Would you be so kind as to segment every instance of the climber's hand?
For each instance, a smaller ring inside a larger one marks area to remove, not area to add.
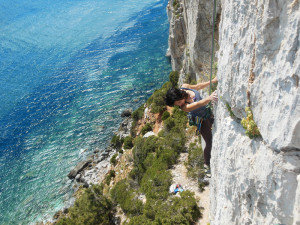
[[[218,101],[218,96],[216,91],[215,91],[209,96],[211,101],[216,102]]]
[[[217,83],[218,81],[217,77],[216,76],[213,80],[212,78],[212,83]]]

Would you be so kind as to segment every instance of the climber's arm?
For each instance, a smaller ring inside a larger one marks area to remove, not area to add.
[[[192,103],[188,104],[186,104],[180,108],[185,112],[189,112],[206,105],[211,101],[216,101],[218,98],[216,92],[216,91],[214,92],[209,96],[208,97],[197,102]]]
[[[182,85],[183,88],[187,88],[197,90],[203,89],[208,86],[210,85],[210,81],[206,81],[208,82],[202,82],[195,85],[187,84],[186,83]],[[212,81],[212,83],[214,83],[218,82],[217,77],[215,77]]]

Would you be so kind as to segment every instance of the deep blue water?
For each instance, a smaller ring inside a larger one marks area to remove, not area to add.
[[[0,0],[0,150],[0,224],[26,224],[50,218],[56,210],[60,209],[66,204],[72,193],[71,183],[66,176],[75,164],[97,148],[104,149],[113,134],[118,128],[121,121],[120,113],[127,108],[135,109],[145,101],[155,89],[159,88],[168,78],[171,67],[165,55],[167,49],[168,25],[166,10],[167,0],[116,0],[112,1],[74,0],[59,1],[33,0],[26,1],[16,0],[8,1]]]

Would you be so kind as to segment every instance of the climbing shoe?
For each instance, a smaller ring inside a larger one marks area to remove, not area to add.
[[[211,178],[211,171],[209,166],[205,165],[204,164],[205,177],[210,178]]]

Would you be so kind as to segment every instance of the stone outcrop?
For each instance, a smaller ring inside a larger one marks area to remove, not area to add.
[[[221,14],[219,27],[218,73],[218,93],[220,99],[214,110],[215,115],[214,136],[211,164],[212,176],[210,187],[210,195],[211,203],[210,216],[211,224],[300,224],[300,98],[299,78],[300,74],[300,12],[298,0],[279,1],[275,0],[223,0],[217,11]],[[184,0],[180,1],[181,13],[179,17],[175,15],[176,10],[172,9],[174,1],[170,0],[169,9],[170,28],[169,49],[172,60],[172,68],[181,71],[181,83],[190,72],[190,76],[200,76],[199,66],[207,57],[205,49],[198,40],[205,37],[201,28],[203,20],[199,19],[205,16],[212,8],[212,0],[195,1]],[[261,138],[249,139],[239,121],[246,116],[245,107],[250,107],[253,113],[254,121],[257,125],[261,134]],[[235,117],[231,117],[226,105],[230,107]],[[211,4],[211,9],[202,7]],[[189,50],[189,57],[186,53],[187,45]],[[208,49],[210,44],[204,44]]]
[[[210,71],[210,65],[212,41],[212,25],[213,5],[213,1],[193,0],[170,0],[167,8],[168,18],[170,23],[169,46],[168,54],[171,56],[172,69],[180,72],[180,84],[194,80],[198,80],[203,78],[203,76],[208,76]],[[216,17],[217,25],[219,22],[221,9],[219,0],[217,4]],[[215,48],[217,48],[218,30],[216,25],[215,33]]]

